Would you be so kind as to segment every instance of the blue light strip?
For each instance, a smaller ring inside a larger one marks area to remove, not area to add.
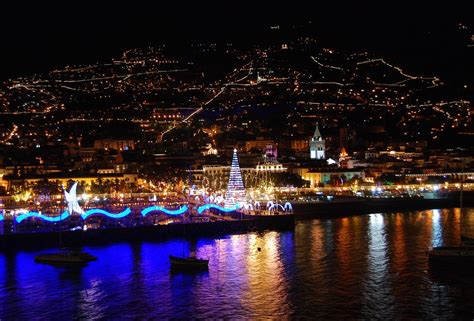
[[[41,214],[37,212],[28,212],[24,214],[19,215],[16,219],[17,223],[21,223],[24,220],[31,217],[36,217],[49,222],[58,222],[63,220],[69,217],[69,213],[66,211],[61,214],[57,216],[53,217],[48,216]]]
[[[208,204],[203,205],[198,208],[198,213],[200,214],[204,211],[213,208],[223,212],[232,212],[237,210],[240,208],[239,204],[236,204],[235,207],[230,208],[226,208],[219,206],[215,204],[208,203]]]
[[[16,219],[17,223],[20,223],[24,220],[31,217],[37,217],[45,221],[52,222],[59,222],[69,217],[68,211],[64,211],[61,215],[51,217],[41,214],[37,212],[30,212],[17,216]],[[89,216],[97,214],[106,216],[115,219],[119,219],[128,215],[133,211],[128,207],[122,212],[115,214],[106,211],[98,208],[90,209],[80,216],[85,221]],[[170,210],[160,206],[151,206],[146,208],[141,211],[141,214],[144,216],[152,212],[157,211],[165,213],[169,215],[180,215],[185,213],[189,209],[185,204],[176,210]],[[225,209],[213,204],[207,204],[208,206],[215,207],[225,212],[230,212],[236,209]],[[4,219],[4,218],[0,213],[0,221]],[[199,214],[200,213],[204,210],[200,210]]]
[[[85,221],[89,216],[97,214],[105,215],[105,216],[116,219],[122,218],[130,214],[131,213],[131,209],[130,208],[126,208],[125,210],[119,213],[115,214],[111,213],[101,209],[91,209],[87,211],[83,214],[81,216]]]
[[[3,215],[1,213],[0,215],[0,221],[3,221],[4,219]]]
[[[156,211],[160,211],[165,213],[169,215],[180,215],[184,213],[188,210],[188,208],[185,204],[183,207],[182,205],[179,209],[175,210],[169,210],[163,207],[159,206],[151,206],[146,208],[141,211],[142,216],[145,216],[151,212]]]

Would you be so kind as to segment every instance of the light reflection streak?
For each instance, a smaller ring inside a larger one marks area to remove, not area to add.
[[[379,306],[383,314],[380,318],[387,319],[391,319],[395,315],[393,290],[390,283],[389,272],[389,267],[390,263],[387,242],[385,219],[382,214],[378,213],[369,215],[368,230],[369,243],[368,254],[368,268],[367,279],[364,285],[364,296],[365,306]],[[383,292],[384,300],[380,300],[379,297],[370,294]],[[366,312],[370,315],[370,310]]]
[[[104,318],[105,307],[98,303],[103,300],[104,294],[102,288],[102,284],[101,280],[93,279],[90,283],[90,287],[82,290],[79,293],[79,298],[78,307],[81,312],[81,315],[86,318],[95,318],[99,319]]]
[[[434,209],[433,208],[431,217],[432,225],[432,229],[431,244],[433,247],[440,246],[443,242],[443,238],[441,226],[440,222],[441,214],[440,216],[441,213],[439,209]]]
[[[287,292],[288,286],[286,282],[284,268],[281,255],[281,244],[280,233],[276,232],[269,232],[262,236],[253,235],[247,239],[248,254],[246,261],[246,269],[249,274],[249,278],[246,290],[241,299],[242,305],[251,311],[253,316],[257,318],[267,315],[269,310],[272,315],[277,315],[279,310],[285,310],[287,303],[286,298],[282,294]]]

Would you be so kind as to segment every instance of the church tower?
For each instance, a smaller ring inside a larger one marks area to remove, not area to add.
[[[309,144],[310,146],[310,158],[313,159],[325,159],[325,140],[322,139],[319,129],[318,124],[317,122],[315,131],[313,136],[310,140]]]

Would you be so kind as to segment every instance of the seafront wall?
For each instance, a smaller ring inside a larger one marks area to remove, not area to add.
[[[350,198],[337,199],[330,202],[299,202],[293,203],[294,215],[268,215],[256,216],[246,215],[239,212],[227,213],[235,220],[198,223],[184,223],[164,225],[152,225],[127,228],[123,227],[82,231],[62,231],[61,236],[64,245],[71,246],[94,245],[110,242],[131,241],[155,241],[178,237],[189,238],[206,236],[217,237],[231,234],[270,230],[293,230],[295,225],[295,219],[315,219],[320,218],[324,219],[366,214],[434,209],[459,207],[459,194],[449,198],[441,199],[401,198],[382,198],[378,199]],[[26,248],[40,248],[57,247],[59,243],[59,232],[47,232],[43,233],[21,233],[0,235],[0,251],[5,251]],[[464,193],[463,202],[465,207],[474,207],[474,193]],[[4,221],[2,225],[8,223]]]
[[[316,202],[300,202],[293,203],[293,208],[297,219],[332,218],[374,213],[380,213],[404,211],[410,211],[459,207],[460,203],[459,194],[455,194],[448,198],[431,199],[415,198],[348,198],[337,200],[330,202],[326,201]],[[468,207],[474,206],[474,193],[470,192],[465,192],[463,196],[463,206]]]
[[[117,228],[99,229],[83,231],[63,231],[60,235],[59,232],[8,234],[0,235],[0,250],[4,251],[30,248],[35,249],[53,247],[58,247],[60,236],[64,245],[69,246],[96,245],[112,242],[129,241],[156,241],[179,237],[190,238],[206,236],[215,237],[223,236],[228,234],[243,233],[268,230],[293,230],[295,222],[294,215],[254,216],[252,217],[243,215],[243,220],[209,222],[201,223],[186,223],[163,225],[133,227],[129,228]]]

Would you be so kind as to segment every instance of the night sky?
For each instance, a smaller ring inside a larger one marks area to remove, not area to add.
[[[458,29],[459,22],[473,28],[473,16],[466,1],[449,2],[448,7],[426,1],[415,6],[398,2],[386,3],[357,1],[319,4],[319,1],[286,1],[286,5],[265,1],[258,4],[242,1],[215,3],[203,5],[202,1],[180,2],[164,5],[157,1],[155,5],[145,2],[103,2],[99,5],[85,1],[51,2],[47,4],[16,1],[1,10],[2,50],[3,58],[0,63],[0,79],[43,71],[69,64],[84,63],[106,60],[119,54],[123,49],[164,43],[177,44],[201,41],[228,41],[251,44],[270,39],[269,26],[278,24],[282,26],[277,37],[289,37],[295,33],[289,26],[296,25],[304,26],[304,32],[319,39],[323,45],[346,50],[367,50],[382,54],[407,65],[413,70],[440,72],[453,76],[472,67],[463,65],[473,54],[460,45],[463,36]]]

